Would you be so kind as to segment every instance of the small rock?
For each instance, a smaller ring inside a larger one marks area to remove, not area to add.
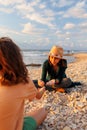
[[[87,126],[86,125],[85,130],[87,130]]]
[[[67,126],[66,126],[62,129],[65,130],[71,130],[71,128]]]

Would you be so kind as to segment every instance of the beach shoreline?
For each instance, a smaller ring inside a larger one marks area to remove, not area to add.
[[[78,54],[74,54],[72,55],[76,58],[77,62],[79,60],[83,61],[81,60],[87,60],[87,53],[76,53]]]
[[[73,62],[68,64],[68,67],[66,71],[67,77],[71,78],[72,81],[77,82],[81,82],[82,85],[77,86],[70,88],[69,93],[51,92],[46,91],[43,96],[40,100],[35,100],[29,103],[29,102],[26,103],[25,108],[25,113],[32,110],[33,109],[38,108],[42,106],[48,107],[49,108],[49,112],[47,117],[43,123],[38,129],[39,130],[50,130],[48,129],[55,130],[87,130],[87,53],[76,53],[78,54],[73,54],[76,60]],[[33,79],[39,79],[41,74],[41,67],[28,67],[29,69],[29,74],[32,80]]]
[[[29,74],[32,79],[39,79],[40,78],[41,70],[42,66],[40,65],[35,65],[37,66],[30,64],[32,65],[27,66],[28,70],[29,70]],[[68,67],[71,65],[75,63],[75,64],[81,61],[81,63],[83,59],[84,60],[83,63],[86,59],[87,61],[87,53],[76,53],[71,55],[76,59],[72,62],[68,63]],[[68,69],[69,69],[70,68],[68,68]]]

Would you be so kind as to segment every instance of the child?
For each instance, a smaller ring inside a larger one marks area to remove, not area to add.
[[[48,91],[53,90],[60,90],[62,92],[66,91],[65,90],[65,88],[69,87],[71,84],[72,83],[70,79],[66,77],[65,71],[67,67],[67,63],[66,59],[63,59],[63,48],[59,46],[53,46],[49,53],[48,59],[43,63],[42,71],[42,75],[40,80],[38,80],[38,85],[41,87],[46,86],[46,89],[50,90]]]
[[[47,115],[47,110],[46,112],[45,108],[41,108],[37,110],[35,110],[30,113],[25,117],[24,116],[24,107],[25,99],[29,99],[29,101],[33,100],[35,97],[39,99],[40,99],[43,94],[45,90],[45,88],[44,87],[38,90],[36,88],[31,80],[28,75],[28,71],[23,61],[20,51],[19,47],[10,39],[6,37],[2,37],[4,38],[0,38],[0,130],[36,130],[37,126],[41,124],[43,122]]]

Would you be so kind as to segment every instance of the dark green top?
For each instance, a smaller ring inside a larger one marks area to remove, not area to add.
[[[52,79],[58,79],[60,83],[62,79],[66,77],[65,71],[67,67],[67,61],[65,59],[61,59],[58,64],[58,68],[59,68],[57,72],[54,70],[52,64],[48,61],[50,60],[47,60],[43,63],[42,72],[41,80],[45,81],[44,82],[48,81]]]

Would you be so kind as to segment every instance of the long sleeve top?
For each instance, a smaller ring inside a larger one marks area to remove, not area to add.
[[[60,83],[61,81],[64,77],[66,77],[65,71],[67,67],[67,63],[66,59],[61,59],[58,64],[57,64],[59,69],[57,70],[59,71],[56,71],[54,70],[52,64],[48,61],[50,60],[47,60],[43,63],[42,70],[41,80],[45,81],[44,82],[48,81],[52,79],[58,79]]]

